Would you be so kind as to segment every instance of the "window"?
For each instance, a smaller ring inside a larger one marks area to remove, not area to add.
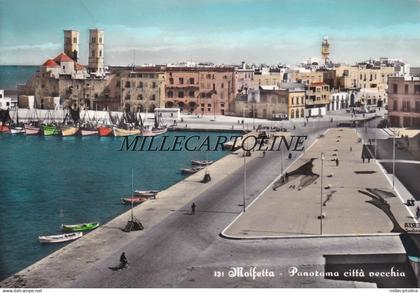
[[[102,43],[102,38],[100,36],[99,41],[99,43]]]
[[[138,86],[139,88],[143,88],[143,83],[144,82],[140,81]]]
[[[189,91],[189,97],[192,97],[193,99],[194,95],[194,91]]]
[[[183,84],[184,83],[184,79],[183,78],[179,78],[179,84]]]
[[[420,85],[414,85],[414,93],[416,94],[420,94]]]
[[[185,97],[184,96],[184,92],[183,91],[179,91],[178,93],[178,97],[181,98]]]
[[[224,83],[221,83],[221,87],[223,90],[224,86]]]
[[[96,38],[92,37],[92,43],[95,43],[95,39]]]
[[[151,100],[156,100],[156,95],[152,95]]]
[[[126,81],[125,86],[125,88],[130,88],[130,82],[128,81]]]
[[[172,98],[173,96],[173,92],[172,91],[168,91],[167,95],[168,95],[169,98]]]
[[[152,88],[156,88],[156,82],[152,82]]]
[[[141,94],[138,95],[138,100],[143,100],[143,95]]]
[[[99,56],[102,57],[102,50],[99,51]]]
[[[94,57],[95,53],[95,51],[93,49],[91,52],[91,56]]]
[[[393,93],[397,93],[398,91],[398,84],[393,84]]]
[[[292,96],[291,100],[291,104],[294,105],[294,98]]]
[[[418,101],[416,101],[415,106],[415,112],[420,113],[420,102]]]
[[[393,103],[393,111],[398,111],[398,104],[397,100],[394,100]]]
[[[212,86],[213,91],[215,91],[216,90],[214,82]]]
[[[189,82],[190,84],[194,84],[195,82],[194,78],[189,78]]]
[[[206,78],[207,76],[207,79],[211,79],[211,74],[207,74]]]
[[[169,82],[170,84],[174,84],[174,79],[173,78],[169,78]]]
[[[408,84],[405,84],[405,94],[408,94],[409,87]]]
[[[73,39],[73,43],[77,43],[77,38],[75,36]]]
[[[208,104],[208,107],[211,107],[211,104]]]

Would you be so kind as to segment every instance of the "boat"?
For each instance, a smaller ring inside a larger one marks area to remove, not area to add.
[[[6,133],[10,131],[10,129],[8,125],[0,125],[0,133]]]
[[[57,135],[59,134],[59,130],[58,128],[55,124],[51,123],[47,124],[42,126],[42,131],[44,136],[52,136]]]
[[[80,129],[80,132],[81,136],[90,136],[97,135],[98,131],[95,129]]]
[[[189,168],[185,168],[181,169],[181,173],[184,174],[193,174],[205,168],[203,167],[205,166],[196,166],[198,167]]]
[[[114,127],[113,130],[113,132],[114,136],[119,137],[123,136],[140,135],[141,133],[140,129],[126,129]]]
[[[193,160],[191,161],[192,165],[204,166],[212,164],[215,161],[207,160]]]
[[[135,196],[146,197],[153,197],[155,198],[156,196],[160,191],[161,190],[135,190],[134,193]]]
[[[142,203],[148,199],[144,197],[128,197],[126,198],[121,198],[121,201],[125,204],[138,204]]]
[[[11,128],[10,129],[10,133],[13,134],[21,134],[25,133],[25,131],[24,127],[16,126]]]
[[[79,130],[79,128],[78,127],[70,126],[63,126],[61,129],[61,133],[63,137],[68,136],[72,136],[76,135],[76,134]]]
[[[69,231],[74,232],[87,231],[92,230],[98,227],[101,224],[98,222],[92,222],[90,223],[83,223],[79,224],[69,225],[62,224],[61,228],[62,228],[63,231]]]
[[[38,135],[40,131],[40,128],[32,125],[31,124],[27,124],[24,126],[25,132],[25,134],[28,135]]]
[[[39,236],[38,239],[41,243],[57,243],[71,241],[79,238],[83,236],[83,233],[81,232],[76,232],[74,233],[69,233],[56,235],[44,236]]]
[[[98,132],[99,136],[103,137],[108,136],[110,136],[111,135],[113,130],[112,127],[108,126],[99,126],[98,128]]]

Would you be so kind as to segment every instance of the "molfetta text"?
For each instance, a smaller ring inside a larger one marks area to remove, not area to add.
[[[252,267],[242,267],[238,266],[236,267],[231,267],[228,269],[226,275],[224,270],[220,270],[214,271],[214,277],[219,278],[225,277],[234,278],[250,278],[254,280],[258,278],[271,278],[276,277],[276,276],[275,272],[266,268],[261,268],[250,266]]]

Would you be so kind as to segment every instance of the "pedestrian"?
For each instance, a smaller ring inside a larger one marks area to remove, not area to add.
[[[419,219],[420,215],[420,209],[417,205],[416,212],[416,219]]]
[[[263,159],[264,158],[266,154],[266,151],[263,151],[262,154]]]
[[[191,214],[194,215],[195,215],[196,206],[195,202],[193,202],[191,208]]]
[[[363,163],[365,163],[365,156],[363,154],[362,157]]]
[[[352,146],[350,146],[350,152],[352,152]]]
[[[337,158],[335,159],[336,163],[337,168],[339,165],[339,159]]]
[[[370,156],[368,156],[368,163],[370,163]]]
[[[120,265],[123,269],[128,263],[128,261],[125,255],[125,251],[124,253],[123,251],[120,257]]]
[[[290,153],[289,152],[288,159],[292,159],[292,154]]]

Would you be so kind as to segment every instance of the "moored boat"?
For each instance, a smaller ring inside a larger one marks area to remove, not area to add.
[[[69,231],[74,232],[87,231],[92,230],[96,228],[100,225],[99,222],[92,222],[90,223],[83,223],[79,224],[69,225],[62,224],[61,228],[62,228],[63,231]]]
[[[17,126],[15,127],[10,128],[10,133],[13,134],[21,134],[25,133],[25,129],[22,127]]]
[[[98,130],[94,129],[80,129],[80,132],[81,136],[91,136],[96,135],[98,134]]]
[[[9,126],[7,125],[0,125],[0,132],[5,133],[9,132],[10,130]]]
[[[141,133],[142,132],[138,129],[133,129],[129,130],[121,128],[114,127],[113,130],[113,134],[118,137],[123,136],[140,135]]]
[[[202,160],[204,161],[198,160],[193,160],[191,161],[192,165],[204,166],[212,164],[215,161],[207,160]]]
[[[76,232],[74,233],[70,233],[55,235],[43,236],[39,236],[38,239],[41,243],[57,243],[71,241],[79,238],[83,236],[83,233],[81,232]]]
[[[121,198],[121,201],[125,204],[138,204],[142,203],[147,200],[147,198],[141,197],[129,197],[127,198]]]
[[[112,133],[112,127],[106,126],[102,126],[98,127],[98,132],[99,136],[103,137],[106,136],[110,136]]]
[[[156,198],[156,196],[159,192],[159,190],[135,190],[134,193],[135,196],[144,197],[152,197]]]
[[[52,136],[57,135],[59,134],[59,130],[57,126],[54,124],[47,124],[42,126],[42,131],[44,136]]]
[[[181,173],[184,174],[193,174],[203,169],[205,167],[201,166],[197,166],[199,167],[187,168],[185,168],[181,169]]]
[[[26,136],[27,135],[38,135],[40,131],[40,129],[41,128],[37,127],[28,124],[24,126]]]
[[[78,132],[79,128],[77,127],[70,126],[66,126],[61,128],[61,133],[63,137],[66,136],[73,136]]]
[[[153,136],[157,136],[163,134],[167,132],[167,128],[153,128],[153,129],[149,127],[145,127],[144,129],[143,127],[141,134],[143,135],[141,136],[146,136],[148,137]]]

